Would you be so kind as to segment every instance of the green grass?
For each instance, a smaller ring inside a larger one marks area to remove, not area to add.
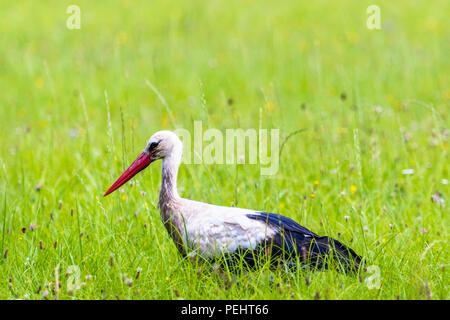
[[[46,289],[51,299],[126,299],[323,299],[449,299],[448,263],[449,185],[441,182],[449,177],[448,138],[450,83],[448,1],[375,1],[304,2],[218,1],[108,1],[75,1],[81,7],[81,30],[66,29],[66,7],[74,1],[0,1],[0,173],[0,299],[41,299]],[[204,128],[279,128],[283,138],[298,129],[307,129],[286,141],[277,175],[269,179],[259,176],[259,165],[182,165],[178,183],[181,196],[220,205],[232,205],[280,213],[298,221],[318,234],[329,235],[347,244],[380,269],[380,289],[369,289],[366,282],[371,273],[353,277],[333,271],[317,272],[261,269],[231,278],[230,274],[210,271],[180,257],[160,220],[157,205],[161,163],[154,164],[119,191],[104,199],[102,194],[141,151],[150,135],[161,129],[192,128],[194,120],[202,120]],[[375,3],[381,7],[382,30],[376,31],[366,29],[366,7]],[[66,269],[77,265],[85,285],[69,294]],[[148,87],[147,80],[157,88],[167,105]],[[433,202],[430,197],[438,191],[445,202]],[[55,268],[62,288],[55,292]],[[415,169],[412,175],[401,174],[403,169]],[[37,230],[30,231],[29,224],[37,224]]]

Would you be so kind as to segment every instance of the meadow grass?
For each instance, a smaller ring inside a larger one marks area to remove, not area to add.
[[[448,158],[449,62],[449,1],[342,1],[336,2],[182,1],[1,1],[0,25],[0,112],[0,252],[0,299],[448,299],[449,162]],[[300,128],[305,130],[290,137],[283,146],[278,173],[270,178],[261,177],[258,165],[182,165],[178,176],[179,193],[184,197],[225,206],[233,205],[286,215],[319,234],[331,236],[351,247],[380,270],[380,287],[369,287],[371,272],[352,277],[333,270],[324,272],[272,270],[266,268],[236,275],[181,258],[161,222],[157,207],[160,179],[160,163],[155,163],[119,191],[106,198],[101,196],[141,151],[150,135],[161,129],[192,128],[195,120],[202,120],[204,128],[257,128],[280,129],[282,140]],[[366,8],[373,3],[381,7],[382,30],[368,30]],[[66,29],[67,5],[78,4],[81,10],[81,30]],[[413,174],[403,174],[404,169],[413,169]]]

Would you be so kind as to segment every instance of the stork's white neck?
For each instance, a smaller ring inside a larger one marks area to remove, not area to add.
[[[170,157],[165,157],[162,162],[162,177],[161,188],[160,199],[170,200],[179,198],[177,187],[177,177],[179,165],[175,160]]]
[[[177,178],[179,166],[181,162],[182,146],[175,146],[171,153],[162,160],[162,175],[161,188],[159,202],[160,209],[162,214],[168,218],[168,210],[176,201],[180,199],[177,189]]]
[[[182,146],[180,141],[179,147],[174,147],[173,152],[162,160],[162,175],[161,188],[159,200],[159,206],[162,220],[167,230],[173,239],[179,251],[185,256],[185,252],[183,242],[180,237],[182,225],[182,221],[179,209],[179,203],[180,197],[177,190],[177,177],[179,166],[181,162]]]

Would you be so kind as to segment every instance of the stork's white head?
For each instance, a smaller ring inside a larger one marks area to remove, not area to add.
[[[181,157],[182,147],[182,143],[176,134],[170,131],[159,131],[152,135],[148,141],[143,153],[149,154],[152,162],[161,159],[171,156],[177,159]]]
[[[181,160],[182,150],[182,143],[176,134],[170,131],[159,131],[152,135],[144,149],[144,150],[139,156],[111,187],[106,191],[105,196],[111,193],[123,185],[139,172],[146,168],[151,163],[160,159],[170,159],[178,165]]]

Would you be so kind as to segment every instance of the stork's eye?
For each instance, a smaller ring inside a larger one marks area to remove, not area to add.
[[[160,142],[152,142],[149,147],[149,151],[151,151],[157,147],[159,143]]]

